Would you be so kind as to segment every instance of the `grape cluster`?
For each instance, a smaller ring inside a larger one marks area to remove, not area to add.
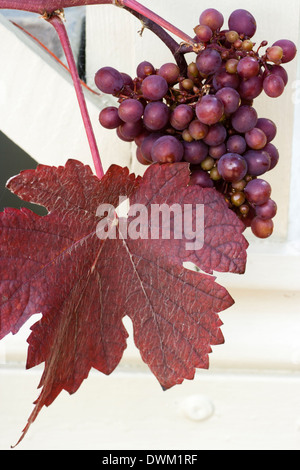
[[[228,29],[222,29],[225,20],[220,12],[211,8],[201,14],[199,24],[195,28],[195,61],[189,64],[183,76],[177,64],[167,63],[157,69],[146,60],[138,65],[136,78],[132,79],[129,75],[122,73],[111,67],[103,67],[96,73],[95,83],[102,92],[117,97],[119,106],[110,106],[101,111],[99,121],[104,128],[116,130],[118,137],[124,141],[135,142],[137,146],[136,155],[139,162],[147,166],[154,162],[162,163],[190,162],[191,174],[190,183],[210,188],[214,187],[223,194],[228,205],[259,238],[268,238],[273,232],[274,226],[273,219],[277,212],[277,205],[271,198],[271,186],[262,176],[278,164],[279,152],[272,142],[277,132],[276,124],[270,119],[259,117],[252,103],[263,91],[268,96],[274,98],[281,96],[288,81],[288,75],[283,65],[296,57],[296,45],[287,39],[276,41],[270,48],[265,40],[257,47],[251,39],[256,31],[256,22],[252,14],[245,10],[236,10],[229,16]]]

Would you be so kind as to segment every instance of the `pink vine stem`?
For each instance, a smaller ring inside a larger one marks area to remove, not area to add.
[[[58,10],[71,7],[92,5],[109,4],[121,7],[126,7],[141,14],[147,18],[153,21],[160,26],[182,39],[182,41],[192,46],[194,46],[195,41],[189,36],[179,29],[149,9],[145,7],[135,0],[0,0],[0,9],[15,9],[34,12],[42,15],[46,13],[51,14]]]
[[[86,103],[80,79],[78,73],[75,61],[68,36],[64,23],[59,14],[52,14],[47,20],[55,29],[58,35],[64,51],[67,60],[74,85],[80,109],[88,140],[93,160],[96,174],[100,180],[103,177],[104,173],[98,148],[91,122]]]

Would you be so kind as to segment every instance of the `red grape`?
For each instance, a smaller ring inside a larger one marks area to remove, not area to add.
[[[217,10],[212,8],[209,8],[202,12],[202,13],[199,20],[200,25],[204,25],[209,26],[212,31],[216,31],[216,30],[221,28],[224,22],[224,18],[222,14]]]
[[[103,67],[96,73],[95,78],[95,84],[103,93],[107,94],[116,95],[121,91],[124,86],[124,81],[122,75],[115,69],[111,67]]]
[[[154,142],[153,147],[152,145],[151,155],[153,162],[164,163],[173,163],[182,161],[184,151],[183,146],[179,141],[179,140],[172,136],[163,136]]]
[[[245,159],[241,155],[233,153],[228,153],[223,155],[218,162],[218,170],[223,179],[228,182],[235,182],[239,181],[243,179],[247,173],[247,163]]]
[[[252,231],[255,236],[259,238],[264,239],[269,238],[272,234],[274,230],[274,225],[273,220],[269,219],[263,219],[259,217],[255,217],[252,221],[251,226]]]
[[[196,114],[198,118],[201,122],[205,124],[210,125],[217,123],[222,117],[224,113],[224,106],[222,102],[218,97],[211,95],[207,95],[202,97],[201,101],[197,103],[196,108]]]
[[[270,184],[266,181],[262,179],[254,179],[248,183],[244,191],[247,199],[250,203],[257,205],[261,205],[266,203],[270,198],[271,194],[271,188]]]
[[[250,38],[255,34],[257,28],[256,21],[252,14],[246,10],[242,9],[238,9],[233,12],[230,16],[228,21],[229,29],[238,32],[238,33]]]

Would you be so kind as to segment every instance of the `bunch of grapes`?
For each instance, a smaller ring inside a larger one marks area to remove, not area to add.
[[[263,92],[268,96],[274,98],[281,96],[288,81],[288,76],[283,64],[293,60],[297,53],[295,43],[286,39],[275,42],[270,48],[265,40],[257,47],[251,39],[256,31],[256,22],[252,14],[245,10],[236,10],[229,16],[228,29],[222,29],[224,21],[223,15],[215,9],[207,9],[201,14],[199,24],[195,28],[195,48],[197,55],[194,62],[190,63],[184,77],[175,63],[167,63],[157,69],[146,60],[138,65],[136,79],[109,67],[102,68],[96,73],[95,83],[102,92],[117,97],[119,106],[110,106],[101,111],[99,121],[104,128],[115,129],[119,138],[128,142],[135,142],[137,146],[136,155],[139,162],[145,165],[160,163],[189,162],[191,170],[190,184],[209,188],[214,187],[223,194],[228,205],[259,238],[268,238],[273,232],[277,205],[271,198],[272,187],[262,176],[278,164],[279,152],[272,142],[277,132],[277,127],[271,119],[259,117],[253,105],[254,100]]]

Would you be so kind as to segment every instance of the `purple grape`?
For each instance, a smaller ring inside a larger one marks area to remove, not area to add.
[[[213,32],[209,26],[205,25],[198,25],[194,30],[196,34],[197,38],[200,42],[202,42],[206,43],[210,41],[213,35]]]
[[[209,155],[215,159],[220,159],[223,155],[227,153],[227,151],[225,143],[222,143],[222,144],[215,146],[210,146],[209,149]]]
[[[274,228],[274,223],[272,219],[268,219],[268,220],[260,218],[261,217],[255,217],[251,223],[251,227],[253,234],[257,237],[261,239],[265,239],[270,237],[272,235]]]
[[[221,56],[218,51],[217,51],[213,49],[205,49],[205,50],[199,53],[196,60],[196,64],[199,71],[201,75],[207,76],[213,74],[218,71],[222,64],[222,60]]]
[[[121,76],[122,76],[124,82],[124,86],[127,86],[130,87],[133,91],[134,87],[134,83],[131,77],[131,76],[126,73],[121,72]]]
[[[140,135],[143,130],[143,122],[144,121],[140,120],[136,122],[126,122],[120,125],[118,129],[119,129],[121,135],[126,139],[130,139],[135,140],[133,139]]]
[[[265,78],[263,82],[263,87],[265,92],[269,97],[276,98],[282,95],[284,91],[285,85],[283,80],[279,75],[273,74],[271,74],[266,77]]]
[[[146,128],[153,131],[157,131],[162,129],[168,124],[169,120],[169,107],[164,103],[159,101],[157,102],[152,102],[147,104],[144,111],[144,124]]]
[[[150,135],[150,131],[143,129],[143,131],[136,137],[134,139],[135,142],[138,147],[141,147],[142,143],[143,143],[144,139]]]
[[[237,32],[244,35],[249,38],[253,37],[256,31],[257,27],[256,21],[252,14],[246,10],[242,9],[238,9],[233,12],[230,16],[228,22],[229,29]]]
[[[257,128],[262,130],[266,136],[267,138],[267,143],[271,142],[276,137],[277,131],[277,127],[275,123],[271,120],[266,118],[259,118],[256,125]]]
[[[189,126],[188,131],[192,137],[193,139],[198,140],[205,138],[208,133],[209,129],[209,127],[205,124],[196,119],[197,120],[192,121]]]
[[[233,114],[231,122],[233,127],[237,132],[241,133],[245,133],[253,129],[256,125],[258,118],[257,112],[256,111],[253,107],[249,106],[243,105]]]
[[[224,113],[224,106],[222,102],[218,97],[211,95],[207,95],[202,97],[201,101],[198,102],[196,106],[196,114],[199,120],[203,123],[207,125],[212,125],[217,123],[222,117]]]
[[[233,153],[228,153],[223,155],[218,162],[218,171],[222,177],[226,182],[233,182],[231,183],[237,182],[241,180],[246,176],[247,172],[247,163],[245,159],[241,155]]]
[[[240,84],[240,78],[237,73],[231,74],[227,72],[225,71],[227,70],[221,70],[213,76],[213,81],[212,81],[214,89],[217,91],[221,89],[221,88],[228,87],[236,89],[238,89],[238,88]]]
[[[253,57],[249,56],[247,56],[242,59],[239,62],[237,67],[237,71],[240,76],[244,79],[248,79],[256,76],[259,74],[260,68],[259,62]]]
[[[242,136],[238,135],[232,135],[227,141],[227,151],[230,153],[236,153],[241,155],[246,151],[247,145],[245,140]]]
[[[141,102],[135,99],[126,99],[120,104],[118,112],[120,118],[125,122],[136,122],[140,120],[143,115],[144,111],[144,107]]]
[[[252,130],[246,133],[245,134],[245,139],[247,144],[251,149],[258,150],[264,148],[267,143],[267,138],[263,131],[261,129],[257,128],[253,128]]]
[[[184,158],[183,156],[184,161],[188,162],[195,165],[200,164],[208,155],[208,147],[201,141],[194,141],[192,142],[185,142],[183,143],[184,151]]]
[[[266,151],[260,150],[248,150],[243,156],[247,163],[248,167],[248,174],[252,176],[259,176],[265,173],[270,170],[271,160],[269,155]]]
[[[193,170],[190,179],[190,185],[198,185],[203,188],[213,188],[214,186],[213,180],[210,177],[207,172],[199,169],[195,170]]]
[[[256,206],[256,215],[262,219],[266,220],[268,219],[272,219],[276,216],[277,212],[277,206],[276,202],[271,199],[269,199],[265,204],[258,206]]]
[[[202,12],[200,16],[199,21],[200,25],[205,25],[209,27],[212,31],[216,31],[222,27],[224,22],[224,18],[222,14],[217,10],[212,8],[209,8]]]
[[[158,74],[164,78],[167,82],[168,84],[173,85],[178,82],[180,71],[179,67],[175,64],[171,63],[166,63],[168,64],[165,64],[159,69]]]
[[[154,143],[152,148],[151,155],[153,162],[164,163],[173,163],[182,161],[184,151],[183,146],[175,137],[171,136],[163,136]]]
[[[262,205],[266,203],[270,198],[272,190],[270,184],[266,181],[262,179],[254,179],[248,183],[244,191],[245,194],[247,199],[251,204],[258,205]]]
[[[271,143],[268,143],[264,148],[263,150],[268,153],[271,159],[271,163],[270,170],[273,170],[277,165],[279,161],[279,152],[277,148]]]
[[[238,92],[234,89],[229,87],[224,87],[217,91],[216,96],[223,102],[225,115],[226,114],[227,115],[233,114],[239,107],[240,103],[240,96]]]
[[[221,144],[226,140],[227,134],[226,128],[221,123],[217,123],[217,124],[212,125],[209,129],[207,136],[204,139],[205,144],[209,146],[217,146]]]
[[[97,71],[95,78],[95,83],[99,90],[106,94],[116,95],[121,91],[124,86],[124,81],[121,74],[115,69],[111,67],[104,67]]]
[[[173,128],[177,130],[183,130],[187,128],[193,119],[194,117],[194,113],[193,109],[189,106],[184,104],[177,106],[172,113],[170,118],[170,122]]]
[[[167,94],[168,90],[168,84],[166,80],[162,77],[159,75],[151,75],[147,77],[143,80],[143,81],[141,89],[144,97],[148,100],[154,101],[158,101],[160,100]]]
[[[296,45],[291,41],[286,39],[276,41],[273,45],[274,46],[278,46],[282,48],[283,52],[283,57],[281,60],[282,63],[286,63],[291,61],[295,58],[297,51]]]
[[[272,74],[279,75],[282,79],[285,85],[286,86],[288,82],[288,74],[286,70],[280,65],[268,65],[268,69],[265,71],[264,76],[265,76],[269,75],[268,71],[269,72]]]
[[[144,139],[141,145],[141,151],[144,158],[145,159],[149,161],[152,161],[151,153],[152,151],[153,144],[160,138],[164,136],[160,133],[152,133]]]
[[[259,75],[248,79],[249,80],[242,80],[237,90],[239,93],[241,98],[245,100],[253,100],[259,96],[262,93],[263,89],[263,76]]]
[[[155,69],[151,63],[146,61],[144,61],[140,63],[137,68],[137,77],[144,79],[148,76],[154,74],[155,74]]]
[[[118,108],[114,107],[115,106],[111,106],[106,108],[101,111],[99,117],[99,121],[102,126],[107,129],[115,129],[121,125],[122,121],[119,116],[118,112]]]
[[[149,165],[153,162],[147,160],[144,158],[140,148],[138,147],[136,150],[136,157],[139,163],[142,163],[140,164],[147,166],[145,165]]]

